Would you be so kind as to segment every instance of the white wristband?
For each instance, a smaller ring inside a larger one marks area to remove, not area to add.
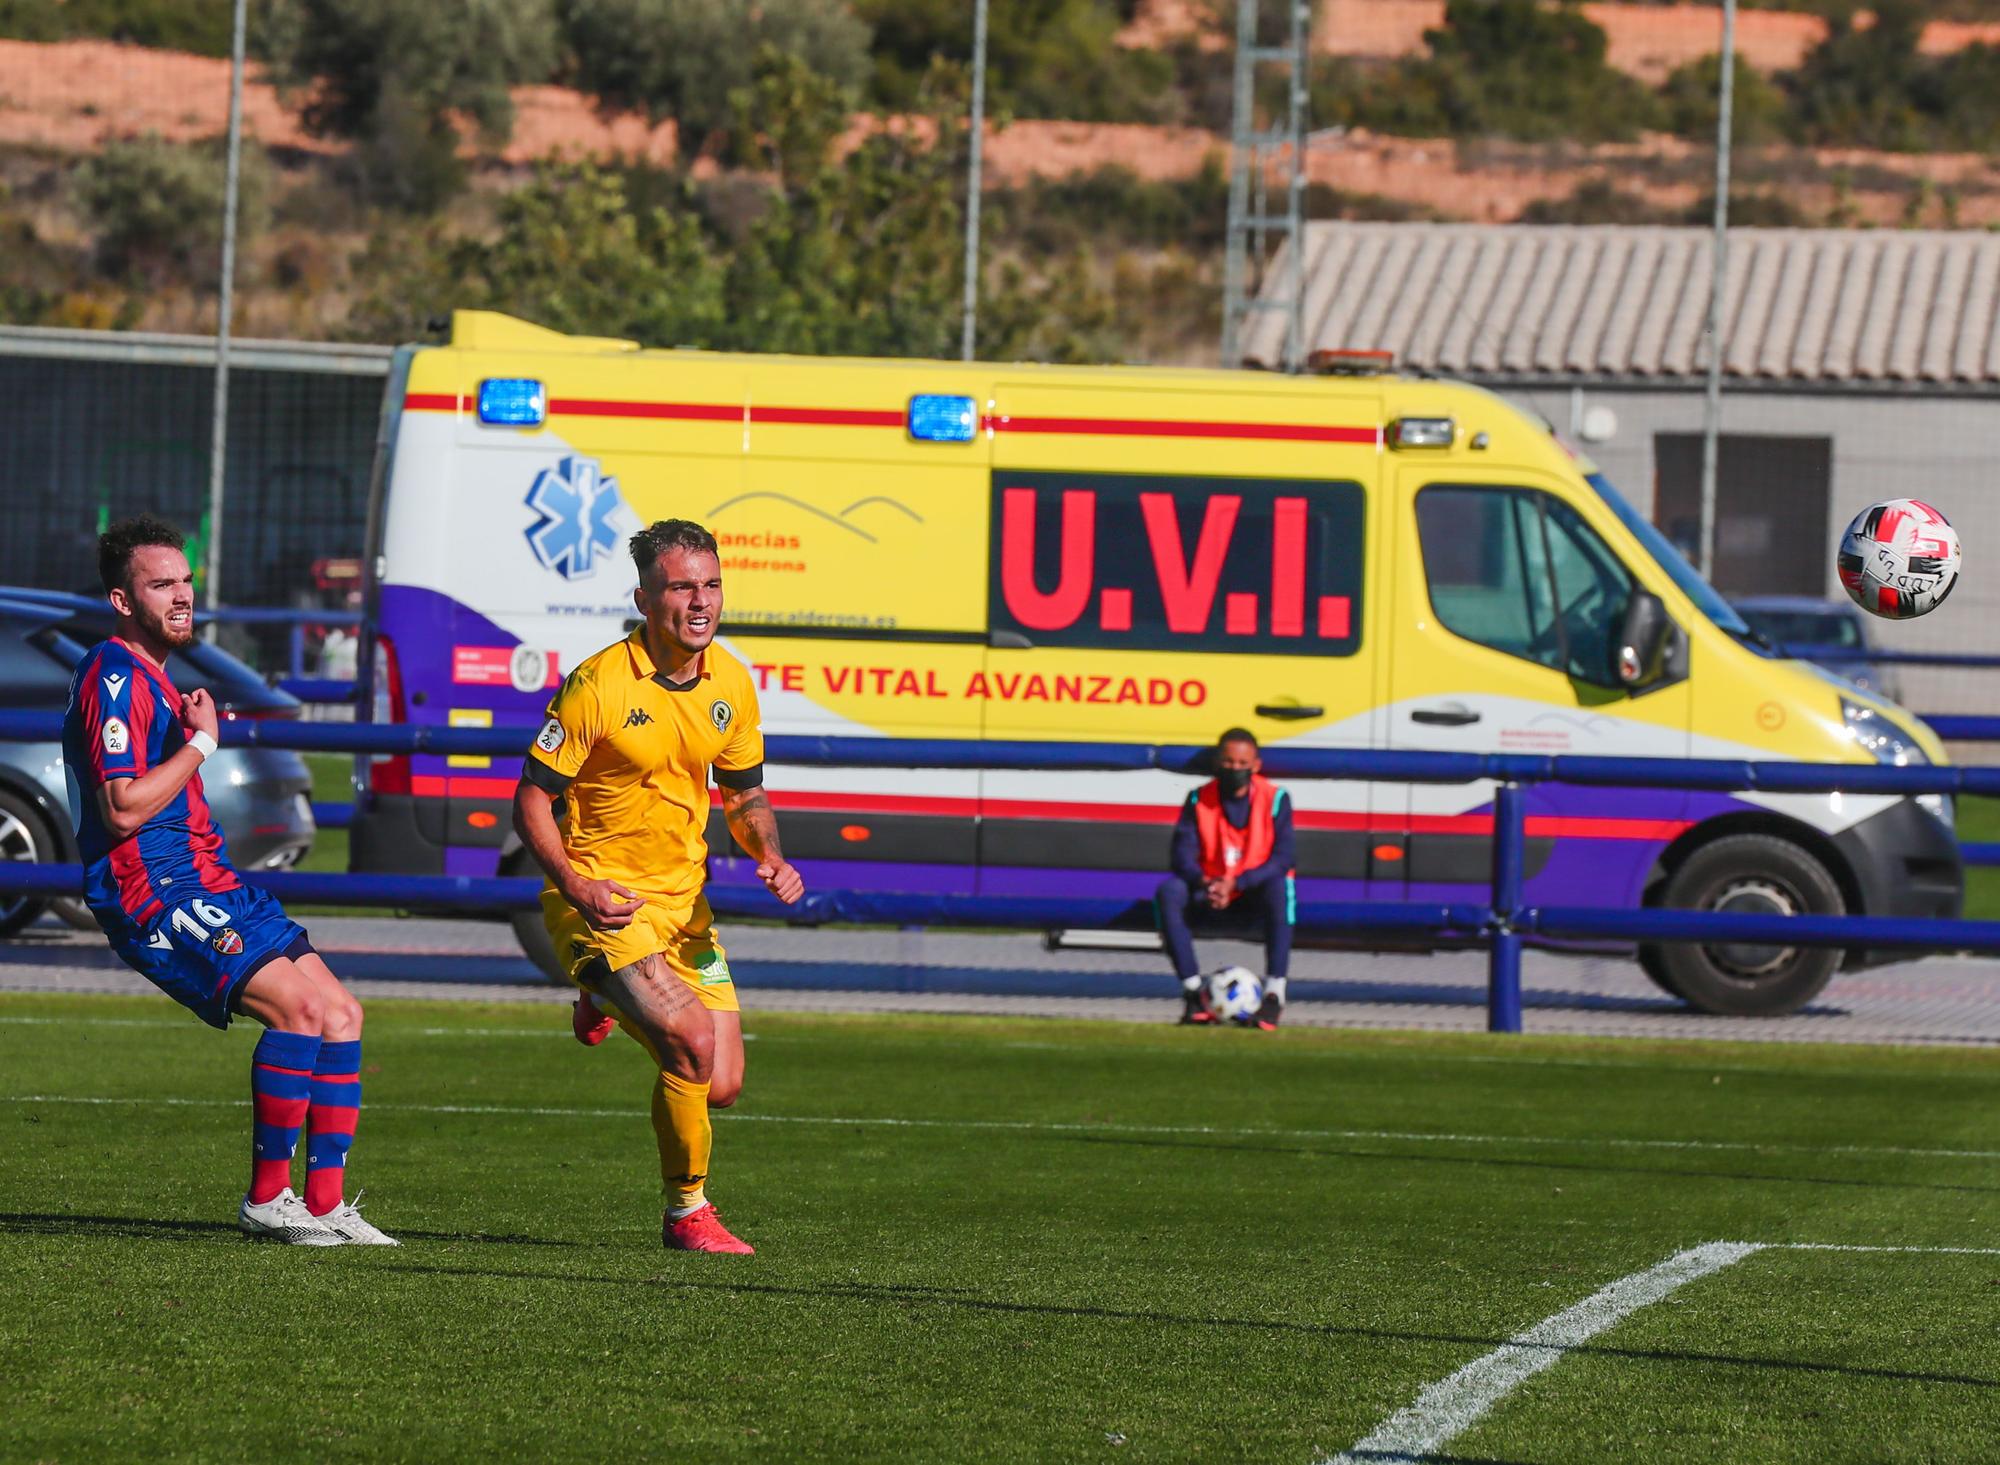
[[[196,731],[187,741],[187,745],[196,749],[204,761],[218,750],[217,738],[205,731]]]

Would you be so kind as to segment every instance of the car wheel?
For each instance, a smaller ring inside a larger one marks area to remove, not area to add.
[[[1735,835],[1719,839],[1693,853],[1670,878],[1661,904],[1678,909],[1788,915],[1837,915],[1845,913],[1845,901],[1833,877],[1817,858],[1789,840],[1763,835]],[[1824,988],[1843,958],[1840,949],[1733,943],[1701,944],[1677,941],[1660,947],[1665,985],[1700,1011],[1719,1015],[1770,1016],[1796,1012]]]
[[[10,792],[0,790],[0,859],[41,864],[52,859],[56,852],[41,816],[29,803]],[[0,896],[0,936],[13,934],[33,922],[48,905],[44,898],[32,896]]]
[[[48,910],[73,929],[92,934],[101,934],[101,928],[85,902],[79,898],[62,897],[49,900]]]

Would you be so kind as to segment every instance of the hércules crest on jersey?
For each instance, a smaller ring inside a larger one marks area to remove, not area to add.
[[[718,699],[711,704],[709,711],[712,722],[718,731],[726,733],[734,717],[733,709],[726,700]]]
[[[232,956],[241,954],[244,949],[243,938],[232,928],[224,928],[212,938],[211,944],[221,955]]]

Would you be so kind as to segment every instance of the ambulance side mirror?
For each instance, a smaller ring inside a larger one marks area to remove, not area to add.
[[[1663,602],[1657,596],[1642,590],[1635,590],[1627,604],[1614,651],[1613,674],[1618,684],[1628,689],[1637,689],[1657,680],[1661,675],[1672,624]]]

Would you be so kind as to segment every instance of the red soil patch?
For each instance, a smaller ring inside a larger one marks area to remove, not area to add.
[[[1676,67],[1721,50],[1721,9],[1709,4],[1645,5],[1598,3],[1583,5],[1584,13],[1606,32],[1609,64],[1655,84]],[[1325,54],[1376,60],[1424,53],[1423,31],[1443,24],[1444,0],[1323,0],[1314,32],[1315,49]],[[1794,69],[1826,33],[1826,25],[1817,15],[1745,9],[1737,17],[1737,47],[1745,62],[1763,72]],[[1156,49],[1195,34],[1205,50],[1229,45],[1229,26],[1196,0],[1148,0],[1118,37],[1122,46]],[[1945,54],[1975,43],[2000,44],[2000,24],[1933,21],[1924,30],[1920,47],[1929,54]]]
[[[1512,221],[1533,201],[1566,197],[1582,182],[1603,177],[1663,208],[1686,209],[1706,188],[1704,152],[1677,138],[1652,137],[1631,145],[1555,148],[1384,137],[1360,132],[1316,138],[1309,156],[1313,179],[1350,193],[1379,195],[1458,219]],[[0,41],[0,142],[79,153],[150,132],[178,142],[216,136],[227,126],[228,69],[225,61],[89,41],[47,45]],[[1845,169],[1856,180],[1839,201],[1868,223],[1897,223],[1917,180],[1960,193],[1959,222],[1971,226],[2000,223],[2000,170],[1980,155],[1887,155],[1831,150],[1768,154],[1788,170],[1784,196],[1810,217],[1823,216],[1837,202],[1834,172]],[[1023,120],[986,139],[987,182],[997,188],[1116,164],[1152,181],[1192,177],[1210,156],[1226,156],[1225,140],[1197,129]],[[542,86],[515,89],[517,126],[498,158],[514,165],[549,156],[642,158],[668,165],[677,157],[674,126],[630,114],[602,114],[581,94]],[[246,84],[245,108],[248,133],[269,146],[330,153],[336,146],[310,137],[267,83]],[[1442,11],[1432,0],[1330,0],[1335,9],[1394,16]],[[872,128],[897,124],[859,118],[845,141],[850,146]],[[1690,6],[1646,11],[1653,16],[1715,15]],[[1761,155],[1739,154],[1739,172],[1747,176]]]

